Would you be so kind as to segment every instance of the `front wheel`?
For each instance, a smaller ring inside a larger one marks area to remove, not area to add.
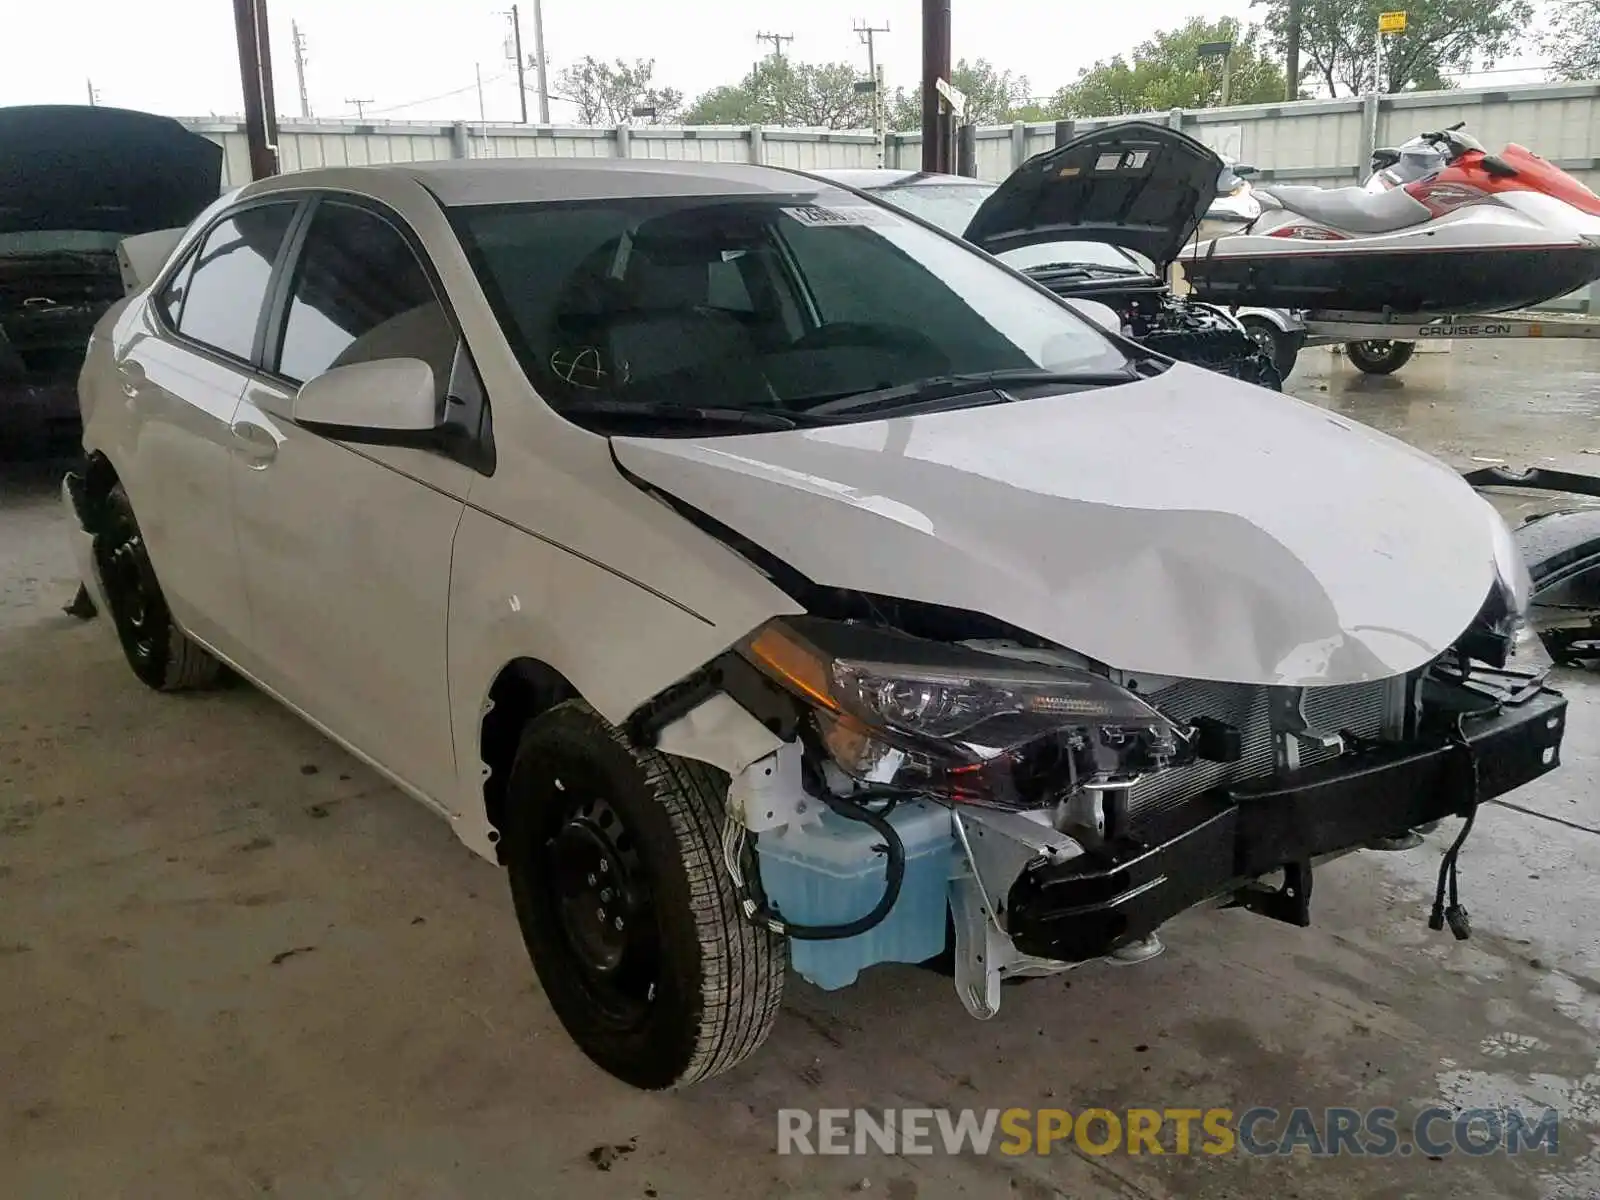
[[[1410,359],[1415,349],[1415,344],[1411,342],[1386,340],[1367,340],[1347,343],[1345,349],[1350,362],[1365,374],[1386,375],[1394,373]]]
[[[524,730],[508,783],[508,808],[503,835],[513,900],[527,951],[553,1008],[569,1035],[596,1064],[628,1084],[647,1089],[679,1087],[728,1071],[762,1045],[776,1020],[787,964],[784,940],[744,919],[721,853],[727,777],[705,764],[640,749],[581,701],[568,701],[531,722]]]

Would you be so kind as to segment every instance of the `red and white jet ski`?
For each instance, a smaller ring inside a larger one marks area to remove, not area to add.
[[[1438,151],[1438,168],[1410,181],[1372,179],[1366,187],[1335,188],[1254,186],[1250,191],[1262,214],[1239,232],[1197,244],[1181,264],[1197,296],[1212,303],[1372,313],[1485,313],[1527,307],[1576,290],[1600,277],[1600,197],[1546,160],[1515,144],[1494,156],[1467,132],[1448,130],[1414,140]]]

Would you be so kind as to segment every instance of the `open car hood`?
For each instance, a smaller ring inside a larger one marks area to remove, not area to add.
[[[1136,120],[1096,130],[1027,160],[982,204],[963,235],[991,254],[1048,241],[1083,240],[1106,242],[1139,252],[1165,269],[1194,234],[1214,198],[1224,163],[1213,151],[1179,131]]]
[[[1267,685],[1327,685],[1384,679],[1420,667],[1451,646],[1470,625],[1494,587],[1506,529],[1493,508],[1448,467],[1386,435],[1289,397],[1178,363],[1156,378],[1103,389],[946,412],[776,433],[702,438],[613,438],[613,452],[624,470],[718,521],[820,586],[845,588],[986,614],[1116,668],[1148,674]]]
[[[0,233],[82,230],[130,235],[188,224],[221,193],[223,148],[169,118],[127,110],[92,106],[22,106],[0,108]]]

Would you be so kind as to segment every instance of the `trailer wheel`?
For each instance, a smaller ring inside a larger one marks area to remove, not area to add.
[[[728,777],[702,763],[638,748],[580,699],[561,703],[526,726],[509,777],[503,846],[517,919],[537,976],[560,1022],[589,1059],[623,1081],[646,1090],[679,1087],[728,1071],[752,1053],[767,1038],[778,1013],[787,965],[785,940],[746,919],[723,861],[721,842]]]
[[[1394,373],[1410,359],[1415,349],[1415,344],[1411,342],[1386,340],[1366,340],[1346,343],[1345,350],[1350,362],[1364,373],[1376,375],[1388,375]]]
[[[1265,318],[1257,316],[1243,316],[1238,319],[1248,335],[1271,360],[1281,379],[1287,379],[1296,364],[1299,350],[1298,339],[1282,330]]]

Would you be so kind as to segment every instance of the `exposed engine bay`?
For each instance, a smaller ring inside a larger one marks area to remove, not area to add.
[[[1566,701],[1544,685],[1550,658],[1494,596],[1458,646],[1425,667],[1384,681],[1324,687],[1274,687],[1128,675],[971,614],[839,589],[808,590],[809,616],[778,620],[635,714],[628,732],[643,744],[674,748],[674,735],[730,702],[775,735],[779,748],[732,775],[723,857],[751,919],[789,937],[794,968],[822,988],[844,987],[877,962],[921,963],[951,972],[963,1005],[979,1019],[997,1013],[1004,979],[1060,972],[1097,958],[1139,962],[1161,950],[1156,928],[1179,912],[1206,902],[1307,926],[1313,865],[1358,849],[1416,845],[1414,830],[1455,814],[1468,819],[1442,864],[1430,927],[1468,938],[1471,921],[1457,891],[1456,860],[1478,804],[1556,766]]]
[[[1161,281],[1151,276],[1134,284],[1123,280],[1071,284],[1045,276],[1038,280],[1061,296],[1095,301],[1108,305],[1121,317],[1125,334],[1160,354],[1273,390],[1282,390],[1282,378],[1271,358],[1234,318],[1221,308],[1175,294]]]
[[[91,331],[103,312],[124,295],[115,248],[102,251],[46,251],[6,254],[0,237],[0,386],[8,395],[7,403],[17,403],[17,393],[27,392],[39,395],[64,389],[74,418],[76,414],[75,384]]]

